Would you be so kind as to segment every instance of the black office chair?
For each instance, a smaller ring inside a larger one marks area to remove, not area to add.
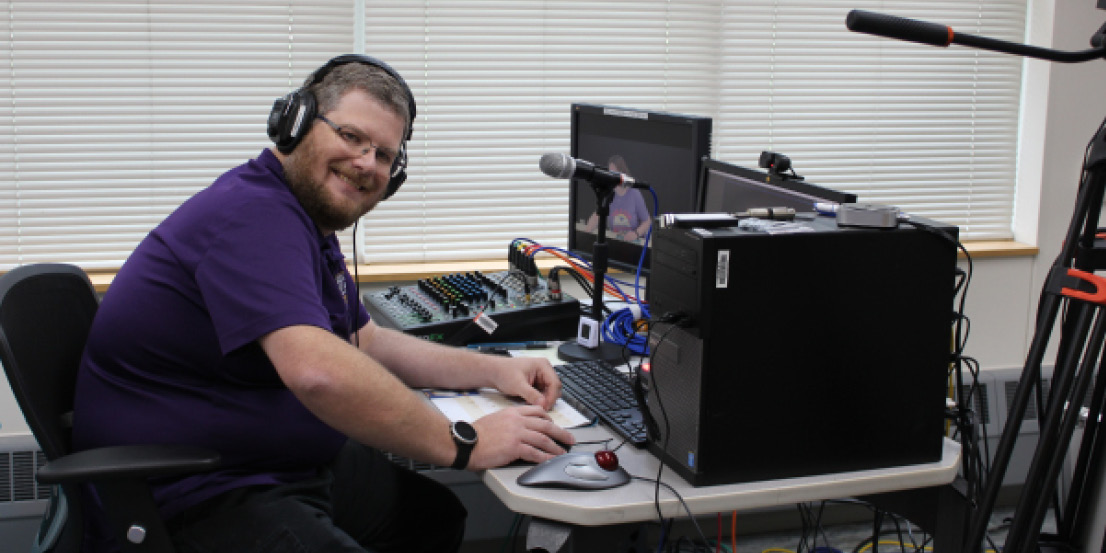
[[[53,485],[51,500],[33,551],[63,553],[80,551],[87,507],[96,503],[87,495],[88,483],[95,484],[109,532],[124,552],[172,552],[172,547],[147,485],[147,478],[208,470],[218,465],[218,453],[200,448],[177,446],[118,446],[72,453],[71,432],[74,392],[78,367],[99,301],[87,275],[78,267],[60,264],[37,264],[18,267],[0,277],[0,358],[17,402],[48,461],[37,473],[38,482]]]

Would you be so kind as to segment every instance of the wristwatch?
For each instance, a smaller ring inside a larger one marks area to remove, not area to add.
[[[453,440],[457,446],[457,454],[451,466],[451,469],[462,470],[467,467],[471,453],[475,446],[478,438],[475,428],[469,423],[462,421],[457,421],[452,423],[451,428],[451,435]]]

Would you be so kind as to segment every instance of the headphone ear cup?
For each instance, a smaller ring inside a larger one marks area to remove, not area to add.
[[[290,154],[307,133],[316,115],[316,103],[314,95],[301,89],[293,92],[276,100],[270,113],[267,126],[267,134],[282,154]]]
[[[406,180],[407,176],[405,170],[402,169],[390,178],[386,191],[382,199],[385,200],[394,195]]]
[[[391,169],[391,176],[384,196],[382,199],[386,200],[396,193],[400,187],[407,179],[406,168],[408,160],[405,140],[401,147],[398,155]]]

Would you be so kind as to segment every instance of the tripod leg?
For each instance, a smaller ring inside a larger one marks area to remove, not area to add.
[[[1086,421],[1068,492],[1058,533],[1062,537],[1070,540],[1074,535],[1075,529],[1083,527],[1082,521],[1089,515],[1088,511],[1094,509],[1086,501],[1094,499],[1087,496],[1093,488],[1092,481],[1096,475],[1092,471],[1096,469],[1101,461],[1100,449],[1103,442],[1099,439],[1102,421],[1104,397],[1106,399],[1106,378],[1096,378],[1093,395],[1090,399]],[[1100,360],[1098,375],[1103,374],[1103,361]]]
[[[1047,411],[1041,422],[1038,446],[1030,467],[1004,551],[1011,553],[1027,553],[1036,548],[1040,530],[1048,505],[1048,498],[1052,495],[1078,419],[1078,403],[1072,398],[1082,398],[1089,387],[1102,350],[1106,327],[1101,310],[1082,309],[1076,329],[1077,335],[1072,344],[1076,346],[1086,344],[1085,349],[1071,348],[1062,365],[1057,367],[1052,379],[1053,385]],[[1093,313],[1095,321],[1089,342],[1085,341],[1086,333],[1085,326]]]
[[[1032,342],[1026,364],[1016,390],[1002,435],[997,446],[994,460],[977,507],[973,513],[965,539],[963,550],[970,553],[982,550],[987,527],[1010,462],[1021,425],[1023,421],[1033,387],[1039,380],[1041,372],[1041,365],[1052,329],[1051,323],[1039,326]],[[1060,298],[1050,294],[1045,297],[1041,307],[1045,321],[1055,321],[1061,302]]]

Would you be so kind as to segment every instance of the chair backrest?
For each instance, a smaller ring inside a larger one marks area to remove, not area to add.
[[[16,399],[33,434],[48,460],[54,460],[70,452],[74,393],[78,368],[98,304],[98,298],[87,275],[75,266],[60,264],[36,264],[18,267],[0,277],[0,360]],[[52,490],[51,503],[32,549],[34,551],[77,552],[82,546],[84,518],[84,491],[79,484],[62,486],[64,493],[57,489]]]
[[[78,267],[61,264],[35,264],[18,267],[0,277],[0,359],[17,401],[34,435],[48,460],[53,460],[71,451],[71,429],[74,393],[78,367],[98,304],[97,295],[87,275]]]

